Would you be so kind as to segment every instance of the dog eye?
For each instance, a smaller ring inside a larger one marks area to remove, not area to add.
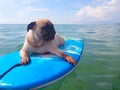
[[[40,28],[43,30],[48,30],[49,29],[49,25],[46,25]]]

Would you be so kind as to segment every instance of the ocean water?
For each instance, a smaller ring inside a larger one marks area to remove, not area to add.
[[[38,90],[120,90],[120,24],[110,24],[90,25],[68,24],[61,24],[59,25],[55,25],[56,32],[66,38],[75,38],[79,39],[83,38],[85,44],[83,54],[79,63],[73,73],[72,73],[66,77],[55,83],[49,86]],[[12,52],[20,49],[21,48],[24,41],[25,36],[26,32],[26,25],[24,24],[0,24],[0,55],[4,55],[4,54]]]

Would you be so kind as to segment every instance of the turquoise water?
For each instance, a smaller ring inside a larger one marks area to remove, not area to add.
[[[109,24],[103,25],[68,25],[70,24],[66,25],[62,24],[60,25],[55,25],[56,31],[61,35],[67,38],[71,38],[69,37],[75,38],[79,38],[77,39],[83,38],[85,43],[83,54],[81,60],[77,66],[74,72],[70,74],[70,75],[51,85],[47,87],[38,90],[120,90],[120,24],[115,24],[107,25]],[[1,24],[0,27],[0,55],[3,55],[10,52],[14,51],[19,50],[22,46],[26,32],[26,25],[12,24]]]

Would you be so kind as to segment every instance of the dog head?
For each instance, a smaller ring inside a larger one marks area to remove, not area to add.
[[[31,31],[32,29],[33,33],[35,33],[37,37],[42,36],[42,39],[45,41],[50,41],[54,39],[56,32],[54,28],[54,26],[51,21],[50,21],[47,19],[39,19],[39,20],[31,22],[32,23],[28,24],[27,29],[28,33],[30,29]]]

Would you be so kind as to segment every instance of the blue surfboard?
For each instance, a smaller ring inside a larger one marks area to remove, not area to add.
[[[31,60],[31,63],[28,65],[24,66],[20,66],[15,68],[8,72],[5,76],[0,79],[0,90],[26,90],[40,88],[44,87],[53,83],[57,81],[70,73],[74,70],[75,66],[67,62],[61,58],[55,55],[50,54],[46,54],[44,55],[32,55],[30,56]],[[83,40],[67,39],[66,40],[64,45],[59,47],[61,49],[67,54],[71,56],[75,59],[77,63],[79,62],[81,57],[84,45],[84,44]],[[19,63],[21,58],[20,59],[19,52],[20,51],[16,51],[2,56],[0,56],[0,75],[11,67],[17,63]]]

